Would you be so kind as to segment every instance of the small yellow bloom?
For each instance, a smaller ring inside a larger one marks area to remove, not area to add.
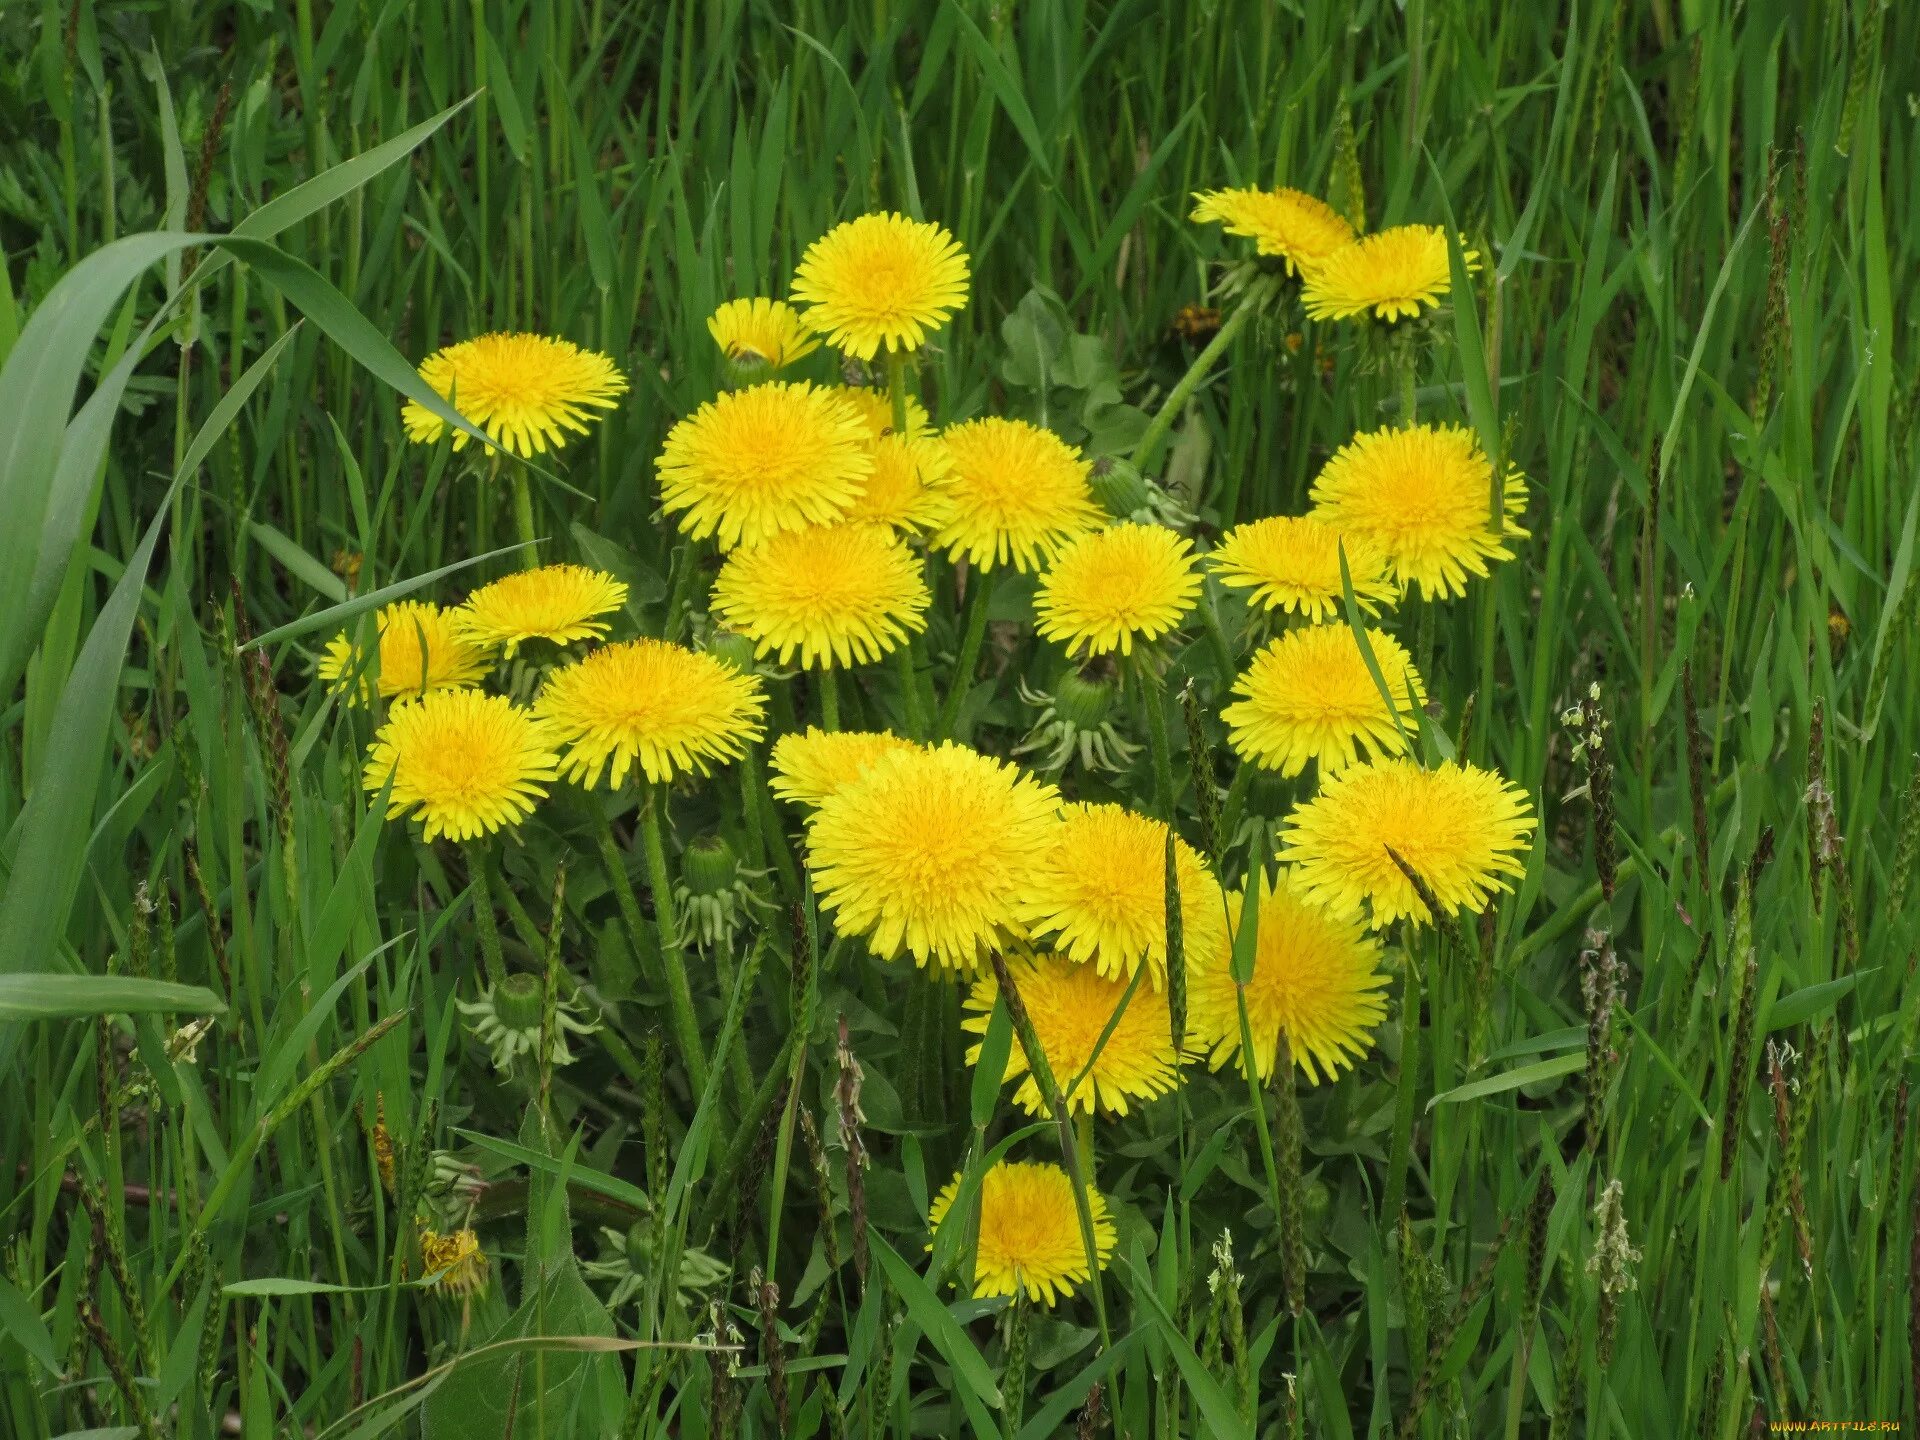
[[[1342,918],[1304,897],[1283,867],[1277,877],[1262,880],[1253,971],[1244,992],[1258,1079],[1267,1083],[1277,1066],[1281,1038],[1285,1039],[1290,1057],[1311,1083],[1334,1076],[1368,1051],[1372,1032],[1384,1018],[1386,977],[1380,973],[1381,946],[1355,920]],[[1211,1051],[1211,1068],[1217,1070],[1235,1058],[1246,1073],[1239,1019],[1239,995],[1228,958],[1189,971],[1189,1015],[1199,1045]],[[1234,931],[1243,923],[1245,888],[1228,897]]]
[[[1346,918],[1367,913],[1376,928],[1405,917],[1417,924],[1433,923],[1433,915],[1392,857],[1397,853],[1448,912],[1483,910],[1495,894],[1511,888],[1511,879],[1524,873],[1524,858],[1536,822],[1526,793],[1494,772],[1449,761],[1429,770],[1406,758],[1353,766],[1324,781],[1319,796],[1293,808],[1281,836],[1280,862],[1292,866],[1295,888]]]
[[[1361,756],[1405,754],[1409,735],[1417,733],[1417,707],[1424,702],[1425,688],[1409,654],[1392,635],[1369,628],[1366,638],[1395,704],[1391,709],[1374,680],[1352,631],[1340,623],[1294,628],[1259,651],[1232,689],[1237,699],[1220,713],[1229,730],[1229,743],[1240,757],[1288,777],[1301,773],[1309,761],[1316,761],[1323,775],[1337,772]]]
[[[1090,461],[1050,431],[1021,420],[992,417],[951,426],[942,433],[951,467],[941,487],[929,544],[984,570],[1010,561],[1018,571],[1032,571],[1051,558],[1066,541],[1097,528],[1105,515],[1095,500],[1089,483]]]
[[[619,787],[636,764],[648,782],[664,782],[689,773],[707,775],[713,766],[736,760],[761,733],[765,704],[759,677],[737,671],[715,656],[656,639],[647,638],[598,648],[579,661],[549,675],[534,705],[565,750],[558,769],[569,779],[594,789],[605,772],[610,787]]]
[[[1189,541],[1163,526],[1127,522],[1071,540],[1061,547],[1048,571],[1042,576],[1035,602],[1038,634],[1065,645],[1068,655],[1131,654],[1136,639],[1150,642],[1174,629],[1193,607],[1202,585]]]
[[[1489,529],[1492,466],[1474,432],[1462,426],[1417,425],[1358,434],[1326,463],[1310,489],[1317,518],[1377,547],[1401,587],[1418,583],[1425,599],[1462,595],[1469,574],[1486,577],[1491,563],[1511,558],[1510,541],[1528,535],[1514,521],[1525,505],[1524,481],[1517,470],[1509,470],[1501,488],[1504,507],[1499,530]]]
[[[1348,318],[1370,312],[1385,321],[1417,316],[1423,307],[1433,308],[1449,293],[1451,281],[1449,249],[1445,231],[1435,226],[1409,225],[1386,229],[1361,237],[1321,258],[1306,268],[1302,301],[1309,316],[1317,320]],[[1463,252],[1467,270],[1474,273],[1481,267],[1476,250]]]
[[[857,412],[833,390],[800,383],[769,382],[720,395],[671,428],[657,464],[664,510],[675,515],[682,531],[698,540],[714,534],[722,551],[762,541],[782,531],[840,520],[856,499],[873,466],[867,428]]]
[[[565,444],[567,432],[586,433],[596,411],[613,409],[629,385],[608,357],[559,339],[524,333],[491,333],[441,349],[420,365],[422,379],[493,442],[515,455],[530,457]],[[435,443],[448,428],[442,418],[410,400],[403,407],[402,420],[411,441]],[[452,442],[455,451],[465,449],[471,437],[456,429]]]
[[[904,437],[888,433],[875,440],[871,450],[873,469],[846,515],[847,520],[883,524],[904,532],[920,532],[933,524],[941,512],[941,499],[938,487],[952,467],[945,445],[936,437],[928,435]]]
[[[869,663],[896,649],[912,633],[923,630],[930,596],[922,575],[922,562],[885,526],[847,523],[783,531],[760,543],[732,551],[713,588],[711,609],[728,628],[755,641],[757,658],[773,654],[783,667],[797,654],[802,667],[819,668]]]
[[[1062,1168],[1049,1164],[1001,1161],[983,1174],[978,1191],[979,1221],[974,1270],[974,1297],[1010,1296],[1019,1292],[1050,1307],[1090,1278],[1071,1180]],[[1089,1184],[1086,1193],[1093,1224],[1095,1258],[1102,1269],[1106,1268],[1118,1237],[1103,1197]],[[958,1198],[963,1175],[956,1175],[930,1206],[930,1222],[937,1231]]]
[[[735,299],[721,304],[707,321],[709,332],[728,360],[742,369],[782,369],[818,348],[819,341],[809,333],[798,312],[784,302],[765,298]]]
[[[1118,1010],[1129,985],[1123,977],[1102,977],[1095,967],[1054,955],[1012,961],[1008,966],[1049,1066],[1072,1112],[1127,1114],[1130,1101],[1151,1100],[1171,1091],[1176,1082],[1179,1058],[1173,1049],[1168,998],[1145,987],[1137,988],[1123,1012]],[[998,995],[997,978],[990,972],[976,980],[965,1003],[964,1030],[985,1035]],[[1040,1089],[1030,1074],[1024,1050],[1016,1038],[1002,1079],[1023,1079],[1013,1098],[1028,1114],[1047,1115]],[[1097,1059],[1094,1052],[1117,1010],[1120,1016]],[[966,1053],[969,1065],[979,1065],[982,1046],[976,1043]],[[1078,1087],[1073,1083],[1091,1061],[1092,1067]]]
[[[1016,889],[1048,848],[1058,824],[1058,792],[1015,767],[952,742],[879,756],[860,777],[823,798],[807,831],[808,862],[823,909],[830,912],[838,934],[865,937],[872,952],[884,960],[909,953],[918,965],[970,973],[985,948],[1019,932]]]
[[[347,634],[332,638],[316,666],[317,675],[351,703],[368,704],[375,693],[386,699],[420,695],[433,690],[468,686],[485,677],[494,666],[487,648],[461,633],[453,613],[431,603],[408,600],[382,607],[375,618],[378,637],[378,665],[368,665]]]
[[[809,247],[797,269],[792,296],[807,307],[806,321],[843,352],[870,362],[883,347],[890,352],[914,351],[968,301],[968,259],[950,233],[935,223],[914,221],[895,213],[867,214],[835,227]]]
[[[539,638],[558,644],[606,636],[611,626],[599,617],[616,612],[626,602],[628,587],[613,576],[578,565],[556,564],[519,572],[476,589],[452,616],[457,631],[473,645],[502,646],[504,656],[512,657],[520,644]]]
[[[1161,990],[1166,984],[1166,824],[1112,803],[1077,803],[1066,806],[1043,854],[1021,874],[1018,914],[1035,937],[1050,937],[1054,948],[1078,962],[1093,965],[1100,974],[1124,980],[1145,964],[1152,989]],[[1227,946],[1221,886],[1192,847],[1175,838],[1175,873],[1183,922],[1183,952],[1190,966],[1218,954]]]
[[[423,839],[429,842],[442,835],[461,842],[522,823],[557,773],[552,734],[532,714],[503,697],[468,689],[447,689],[397,703],[373,740],[363,774],[364,789],[376,794],[390,783],[388,818],[413,813],[423,821]]]
[[[1250,603],[1313,621],[1337,619],[1345,606],[1339,555],[1344,545],[1356,605],[1368,616],[1396,603],[1399,592],[1380,547],[1358,534],[1347,534],[1313,516],[1273,516],[1229,528],[1207,559],[1222,584],[1252,591]]]
[[[1281,257],[1289,273],[1307,270],[1353,240],[1353,227],[1326,203],[1303,192],[1285,187],[1270,191],[1248,188],[1201,192],[1194,197],[1198,203],[1190,218],[1195,222],[1221,223],[1228,234],[1256,239],[1258,254]]]
[[[889,754],[921,748],[914,741],[886,732],[828,731],[811,726],[803,733],[784,734],[773,746],[769,764],[771,790],[778,798],[813,807],[863,776],[878,759]]]

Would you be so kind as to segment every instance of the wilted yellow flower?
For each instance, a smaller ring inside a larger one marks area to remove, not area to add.
[[[609,785],[618,788],[636,763],[648,782],[665,782],[685,773],[708,775],[713,765],[733,761],[761,734],[765,703],[759,677],[737,671],[715,656],[649,637],[596,649],[579,661],[549,675],[534,705],[565,749],[560,773],[593,789],[606,771]]]
[[[1010,765],[948,741],[939,746],[879,756],[859,778],[823,798],[807,831],[808,861],[822,908],[831,913],[837,933],[864,937],[881,959],[910,953],[918,965],[966,972],[975,968],[983,949],[1018,931],[1016,889],[1048,847],[1058,823],[1058,792]]]
[[[1174,629],[1193,606],[1202,586],[1189,541],[1163,526],[1127,522],[1074,539],[1063,545],[1041,579],[1034,606],[1039,635],[1065,645],[1069,656],[1118,652],[1131,655],[1135,640],[1152,641]]]
[[[1151,1100],[1170,1091],[1176,1083],[1179,1059],[1173,1047],[1167,997],[1144,986],[1137,989],[1095,1060],[1094,1050],[1129,988],[1125,978],[1101,976],[1095,967],[1053,955],[1010,961],[1009,969],[1053,1075],[1071,1111],[1127,1114],[1130,1100]],[[965,1002],[964,1030],[985,1035],[998,994],[997,979],[990,971],[975,982]],[[1015,1093],[1015,1102],[1035,1117],[1047,1114],[1039,1088],[1030,1073],[1025,1052],[1016,1039],[1009,1054],[1003,1080],[1025,1077]],[[968,1064],[979,1065],[982,1046],[976,1043],[965,1054]],[[1092,1060],[1092,1069],[1077,1087],[1073,1083]]]
[[[494,666],[488,650],[460,633],[454,614],[431,603],[408,600],[382,607],[377,614],[378,664],[367,664],[346,633],[332,638],[316,665],[316,673],[336,693],[345,695],[350,703],[368,703],[374,694],[390,699],[440,689],[467,686],[485,677]]]
[[[1050,1307],[1090,1278],[1071,1180],[1062,1168],[1049,1164],[1003,1161],[984,1172],[978,1191],[979,1221],[974,1270],[974,1297],[1010,1296],[1020,1291]],[[1118,1238],[1104,1199],[1090,1184],[1085,1191],[1093,1224],[1095,1258],[1104,1270]],[[963,1175],[956,1175],[930,1206],[930,1223],[937,1230],[957,1199]]]
[[[1369,616],[1396,602],[1399,591],[1380,548],[1360,534],[1347,534],[1313,516],[1273,516],[1234,526],[1223,534],[1220,545],[1206,557],[1218,578],[1226,586],[1251,590],[1250,603],[1317,622],[1339,617],[1344,605],[1339,552],[1344,545],[1356,605]]]
[[[479,1247],[477,1235],[472,1229],[463,1228],[444,1235],[423,1227],[420,1239],[423,1278],[429,1286],[463,1296],[471,1295],[484,1289],[488,1281],[489,1262]]]
[[[835,227],[808,248],[796,272],[792,297],[807,306],[806,321],[843,352],[870,361],[883,348],[896,352],[916,350],[966,303],[969,277],[967,257],[949,232],[935,223],[914,221],[896,213],[867,214]]]
[[[775,655],[784,666],[797,653],[802,667],[848,666],[877,660],[924,627],[930,596],[922,575],[922,563],[885,525],[837,524],[781,532],[760,543],[732,551],[712,590],[711,609],[730,629],[755,641],[757,656]]]
[[[565,444],[568,432],[585,433],[600,410],[614,409],[628,382],[607,356],[583,349],[565,340],[525,333],[491,333],[446,347],[429,357],[418,369],[423,380],[493,442],[516,455],[531,456]],[[448,428],[441,418],[412,400],[403,405],[402,420],[411,441],[435,443]],[[452,441],[455,451],[465,449],[471,437],[456,429]]]
[[[1292,1060],[1312,1083],[1334,1076],[1367,1052],[1372,1032],[1384,1018],[1386,978],[1380,972],[1381,947],[1356,920],[1341,917],[1303,897],[1284,868],[1274,878],[1262,880],[1253,970],[1244,995],[1258,1078],[1265,1084],[1276,1070],[1280,1040],[1284,1036]],[[1211,1068],[1217,1070],[1234,1058],[1245,1073],[1237,991],[1228,959],[1192,968],[1188,976],[1189,1014],[1197,1042],[1211,1053]],[[1237,933],[1245,912],[1245,888],[1228,897],[1232,923]]]
[[[1510,469],[1501,488],[1505,510],[1499,531],[1489,529],[1492,466],[1473,431],[1461,426],[1417,425],[1358,434],[1328,461],[1311,487],[1316,517],[1379,548],[1399,585],[1419,584],[1423,598],[1443,598],[1464,593],[1468,574],[1486,577],[1491,562],[1512,558],[1509,542],[1528,534],[1513,521],[1526,504],[1523,478]]]
[[[1109,803],[1077,803],[1066,806],[1045,850],[1019,877],[1019,915],[1035,937],[1050,937],[1054,948],[1106,976],[1127,979],[1144,963],[1153,989],[1164,988],[1166,977],[1165,823]],[[1190,966],[1217,954],[1227,945],[1221,887],[1196,852],[1185,841],[1175,839],[1175,870],[1183,922],[1183,952]]]
[[[411,813],[423,821],[423,839],[429,842],[442,835],[463,842],[524,821],[557,773],[553,735],[531,713],[504,697],[467,689],[438,690],[396,704],[376,734],[364,769],[363,788],[376,795],[390,783],[388,818]]]
[[[930,544],[985,570],[1009,561],[1022,572],[1037,568],[1068,540],[1095,529],[1104,518],[1089,485],[1090,463],[1052,432],[1021,420],[992,417],[951,426],[941,433],[952,466],[940,488]]]
[[[810,726],[805,732],[783,735],[773,746],[769,764],[771,790],[777,797],[813,807],[860,777],[882,756],[921,748],[914,741],[886,732],[829,731]]]
[[[867,429],[857,413],[832,390],[799,383],[768,382],[721,395],[672,427],[657,464],[664,510],[676,516],[680,529],[697,540],[716,534],[721,550],[760,542],[781,531],[840,520],[858,496],[873,464]]]
[[[818,348],[819,341],[810,334],[798,312],[784,302],[765,298],[744,298],[723,302],[708,319],[706,327],[728,360],[742,369],[782,369]]]
[[[610,575],[578,565],[557,564],[519,572],[476,589],[452,616],[453,625],[462,636],[475,645],[500,646],[510,658],[521,643],[541,638],[557,644],[606,636],[611,626],[599,617],[616,612],[626,601],[628,586]]]
[[[1238,699],[1221,711],[1233,750],[1242,758],[1288,777],[1302,772],[1309,760],[1317,761],[1322,775],[1337,772],[1358,757],[1405,754],[1408,736],[1418,732],[1417,708],[1425,698],[1424,685],[1406,650],[1390,634],[1369,628],[1366,638],[1394,701],[1392,709],[1372,677],[1352,630],[1338,623],[1292,629],[1259,651],[1232,689]]]
[[[1526,793],[1494,772],[1450,761],[1429,770],[1406,758],[1353,766],[1324,781],[1320,795],[1293,808],[1282,833],[1279,860],[1292,866],[1295,888],[1347,918],[1366,912],[1376,928],[1405,916],[1417,923],[1433,923],[1427,906],[1389,852],[1396,853],[1425,882],[1443,909],[1482,911],[1494,894],[1511,888],[1511,877],[1524,874],[1524,857],[1535,822]]]
[[[1220,223],[1228,234],[1256,239],[1258,254],[1283,257],[1288,273],[1309,268],[1354,239],[1351,225],[1322,200],[1301,191],[1284,187],[1272,191],[1248,188],[1201,192],[1193,197],[1198,202],[1190,218],[1194,221]]]
[[[1451,275],[1446,233],[1437,226],[1407,225],[1386,229],[1361,237],[1323,257],[1306,270],[1302,300],[1308,315],[1317,320],[1348,318],[1369,312],[1385,321],[1417,316],[1423,307],[1435,307],[1450,291]],[[1463,253],[1469,273],[1480,269],[1477,251],[1468,250]]]

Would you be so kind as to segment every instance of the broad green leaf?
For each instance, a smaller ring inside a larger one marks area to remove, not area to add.
[[[1466,1084],[1436,1095],[1428,1103],[1427,1110],[1444,1103],[1460,1103],[1542,1082],[1583,1070],[1586,1064],[1586,1055],[1582,1051],[1537,1062]]]
[[[0,974],[0,1021],[26,1021],[117,1014],[171,1013],[201,1015],[225,1013],[226,1005],[217,995],[203,987],[122,975],[58,974]]]

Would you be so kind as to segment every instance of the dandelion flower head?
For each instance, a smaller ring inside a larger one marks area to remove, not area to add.
[[[834,793],[862,777],[877,759],[887,755],[922,748],[913,741],[887,732],[830,731],[810,726],[805,732],[783,735],[773,746],[769,763],[771,791],[779,798],[808,806],[817,806]]]
[[[1405,225],[1362,236],[1324,256],[1306,269],[1302,298],[1307,315],[1316,320],[1341,319],[1369,313],[1385,322],[1418,316],[1423,307],[1433,308],[1448,294],[1452,280],[1446,232],[1437,226]],[[1480,269],[1478,252],[1467,249],[1463,254],[1469,273]]]
[[[598,412],[614,408],[628,388],[627,380],[608,357],[557,338],[521,333],[490,333],[440,349],[418,367],[421,378],[496,445],[525,458],[565,444],[569,432],[585,434]],[[411,399],[403,406],[402,421],[411,441],[436,443],[447,429],[446,421]],[[454,430],[452,448],[462,451],[472,439],[464,430]]]
[[[1190,541],[1163,526],[1124,522],[1065,543],[1041,579],[1035,603],[1038,634],[1065,645],[1069,656],[1112,653],[1131,654],[1136,640],[1151,641],[1174,629],[1192,608],[1202,586]]]
[[[529,711],[506,698],[471,689],[445,689],[396,703],[374,737],[363,773],[363,787],[374,795],[388,787],[388,817],[412,814],[423,822],[423,839],[430,842],[441,836],[464,842],[523,822],[557,774],[553,735]]]
[[[711,609],[730,629],[754,641],[758,658],[773,654],[783,667],[797,654],[801,666],[812,668],[870,663],[896,648],[912,633],[923,629],[930,598],[919,559],[884,525],[842,523],[785,531],[731,552],[714,585]]]
[[[610,575],[580,565],[556,564],[519,572],[478,588],[452,616],[458,632],[472,644],[499,647],[508,658],[525,642],[539,638],[558,644],[604,637],[611,627],[603,617],[618,611],[627,599],[627,585]]]
[[[936,223],[915,221],[894,213],[874,213],[840,224],[809,246],[796,272],[792,298],[806,306],[806,321],[842,352],[870,362],[880,351],[907,352],[921,348],[930,333],[938,330],[968,301],[968,258],[950,233]]]
[[[374,694],[389,699],[473,684],[488,675],[494,664],[488,648],[464,635],[458,625],[456,613],[427,602],[405,600],[382,607],[375,617],[378,640],[377,664],[369,664],[346,633],[332,638],[316,665],[316,673],[333,691],[346,695],[350,703],[368,703]]]
[[[951,465],[942,487],[930,544],[983,570],[1010,562],[1023,573],[1040,567],[1067,541],[1097,528],[1104,517],[1089,486],[1090,463],[1054,433],[1023,420],[992,417],[952,425],[941,433]]]
[[[1090,1279],[1071,1179],[1059,1165],[1002,1160],[983,1174],[978,1191],[979,1220],[974,1269],[974,1298],[1009,1296],[1021,1293],[1050,1307]],[[1118,1239],[1104,1198],[1089,1184],[1085,1190],[1093,1225],[1095,1261],[1105,1269]],[[963,1176],[957,1175],[932,1202],[929,1219],[938,1229],[958,1198]]]
[[[1391,708],[1372,676],[1352,629],[1342,623],[1293,628],[1260,650],[1232,688],[1237,700],[1221,711],[1232,747],[1241,758],[1286,776],[1299,775],[1310,761],[1317,761],[1322,774],[1334,773],[1362,756],[1405,754],[1408,736],[1417,732],[1417,707],[1424,702],[1425,688],[1409,654],[1391,634],[1368,628],[1366,639],[1394,702]]]
[[[1343,545],[1356,605],[1369,616],[1395,604],[1399,592],[1380,547],[1359,534],[1347,534],[1314,516],[1272,516],[1231,527],[1207,558],[1217,578],[1228,587],[1251,590],[1250,603],[1315,622],[1337,618],[1345,607],[1339,555]]]
[[[710,334],[729,362],[742,370],[783,369],[818,348],[819,341],[812,334],[797,311],[784,302],[761,297],[730,300],[720,305],[706,322]]]
[[[1324,201],[1298,190],[1284,187],[1274,190],[1239,188],[1197,193],[1191,219],[1197,223],[1219,223],[1228,234],[1255,240],[1258,254],[1283,258],[1288,273],[1308,269],[1354,239],[1353,227]]]

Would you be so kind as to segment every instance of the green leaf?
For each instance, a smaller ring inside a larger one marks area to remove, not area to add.
[[[975,1064],[971,1085],[971,1117],[975,1128],[984,1128],[992,1119],[1005,1077],[1013,1039],[1011,1019],[1004,997],[996,994],[987,1029],[982,1040],[979,1057]]]
[[[1879,967],[1869,967],[1838,978],[1804,987],[1776,1000],[1767,1011],[1760,1033],[1764,1034],[1806,1022],[1832,1008],[1867,975]]]
[[[1552,1079],[1582,1070],[1586,1064],[1586,1055],[1582,1051],[1537,1062],[1466,1084],[1436,1095],[1428,1103],[1428,1111],[1443,1103],[1461,1103]]]
[[[34,1304],[4,1276],[0,1276],[0,1330],[13,1339],[46,1373],[49,1378],[61,1375],[62,1367],[51,1336]]]
[[[364,594],[282,625],[257,637],[241,649],[246,650],[269,645],[330,625],[338,627],[357,616],[422,588],[445,576],[525,548],[525,542],[506,546],[452,563]]]
[[[974,1399],[995,1409],[1002,1407],[1002,1395],[979,1351],[946,1306],[942,1304],[924,1278],[877,1234],[869,1236],[873,1251],[886,1272],[889,1284],[904,1302],[910,1319],[928,1338],[950,1366],[963,1395],[970,1392]],[[984,1433],[997,1436],[999,1432],[990,1422]]]
[[[204,1015],[225,1013],[225,1002],[204,987],[127,976],[78,974],[0,974],[0,1021],[26,1021],[120,1014],[171,1013]]]
[[[324,564],[301,548],[293,539],[277,528],[262,521],[249,520],[248,531],[285,569],[330,601],[340,604],[348,599],[348,592],[344,581]]]

